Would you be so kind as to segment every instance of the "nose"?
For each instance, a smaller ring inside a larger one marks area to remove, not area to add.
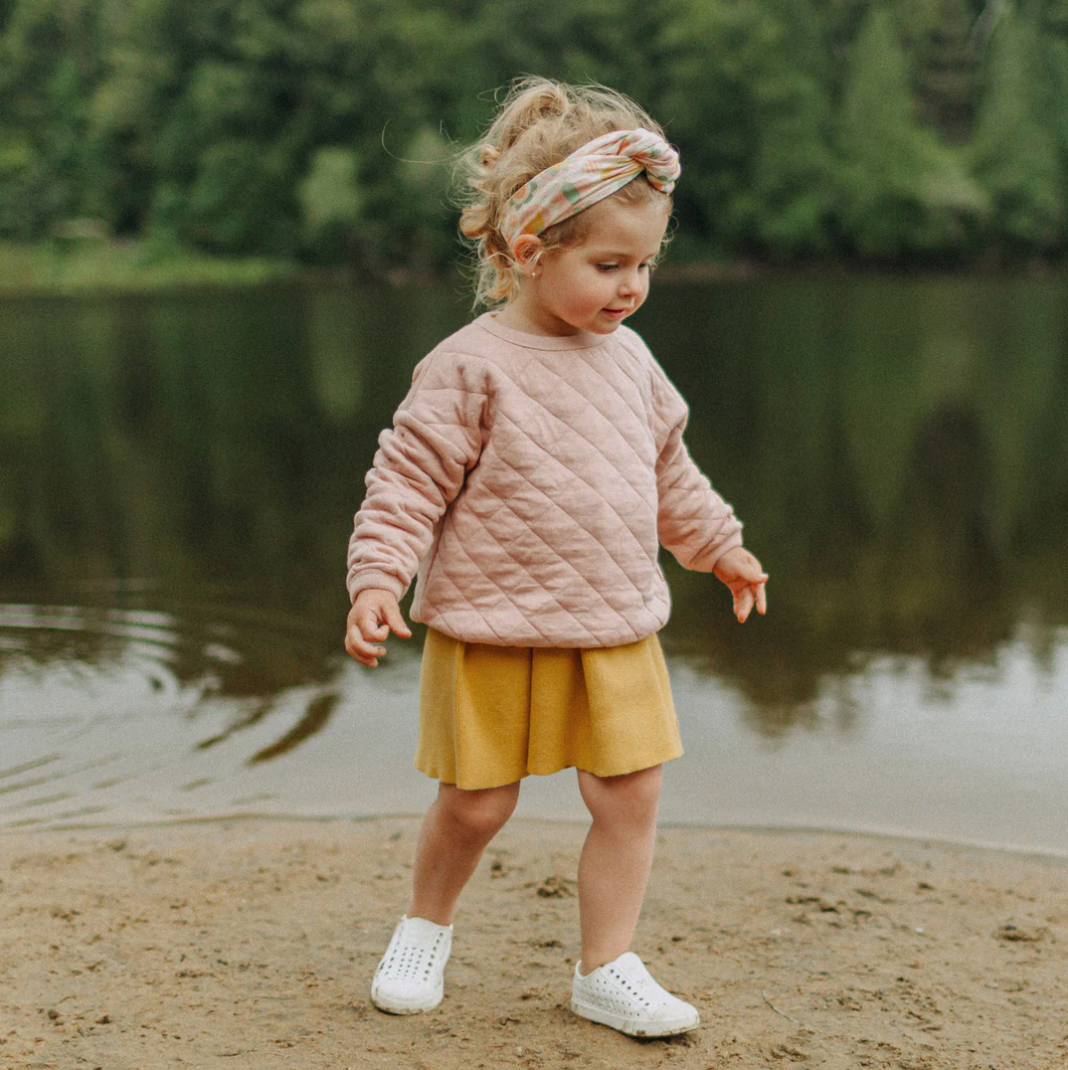
[[[632,296],[640,293],[642,288],[643,275],[639,269],[636,267],[623,273],[619,285],[619,292],[621,296]]]

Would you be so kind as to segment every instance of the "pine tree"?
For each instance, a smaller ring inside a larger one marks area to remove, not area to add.
[[[873,7],[864,22],[852,52],[838,130],[838,144],[843,166],[844,220],[851,243],[863,256],[890,258],[911,254],[952,254],[966,237],[966,225],[985,211],[984,197],[953,154],[916,118],[907,60],[890,13],[883,7]]]
[[[829,149],[829,100],[817,73],[825,65],[820,34],[794,35],[767,3],[715,1],[682,7],[665,31],[665,45],[673,60],[661,106],[671,137],[681,145],[687,176],[679,191],[680,214],[692,213],[695,230],[704,230],[716,251],[751,251],[776,257],[830,252],[834,162]]]
[[[973,174],[992,200],[991,233],[1011,252],[1034,252],[1051,249],[1064,234],[1064,185],[1054,135],[1042,107],[1047,90],[1042,80],[1043,60],[1036,24],[1025,16],[1006,10],[989,45],[984,87],[972,150]]]

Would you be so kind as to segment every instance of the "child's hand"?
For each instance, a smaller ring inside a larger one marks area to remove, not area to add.
[[[368,589],[360,592],[348,615],[345,643],[347,653],[362,664],[372,667],[378,666],[378,658],[386,655],[386,648],[373,645],[373,641],[383,642],[391,631],[403,638],[410,638],[412,634],[405,622],[395,596],[389,591]]]
[[[720,557],[714,568],[714,574],[731,589],[734,601],[734,612],[739,622],[744,623],[753,607],[762,615],[766,613],[766,595],[765,586],[768,576],[762,569],[759,561],[744,548],[738,546],[729,550]]]

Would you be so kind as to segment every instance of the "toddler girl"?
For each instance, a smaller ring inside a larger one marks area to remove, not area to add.
[[[712,572],[732,590],[737,619],[765,610],[765,573],[741,544],[740,523],[690,458],[682,438],[688,407],[638,335],[622,324],[647,297],[650,273],[664,240],[680,161],[658,125],[630,100],[609,90],[530,79],[515,86],[470,161],[470,199],[459,224],[478,254],[477,298],[491,309],[445,340],[419,363],[391,428],[382,433],[348,550],[347,652],[364,665],[377,666],[388,633],[411,637],[397,604],[417,577],[410,616],[428,626],[421,671],[417,768],[441,783],[419,833],[410,903],[373,978],[371,1000],[385,1012],[428,1011],[441,1001],[456,901],[485,848],[512,813],[522,777],[574,767],[592,822],[578,866],[581,957],[572,976],[572,1011],[631,1035],[664,1036],[696,1028],[698,1011],[659,986],[630,947],[651,868],[662,763],[682,754],[668,675],[657,636],[669,617],[669,592],[657,559],[661,543],[688,569]]]

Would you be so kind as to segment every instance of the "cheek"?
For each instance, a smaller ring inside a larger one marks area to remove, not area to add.
[[[574,279],[568,293],[569,298],[578,302],[589,301],[598,301],[611,291],[612,285],[609,277],[602,273],[591,273],[579,278]]]

